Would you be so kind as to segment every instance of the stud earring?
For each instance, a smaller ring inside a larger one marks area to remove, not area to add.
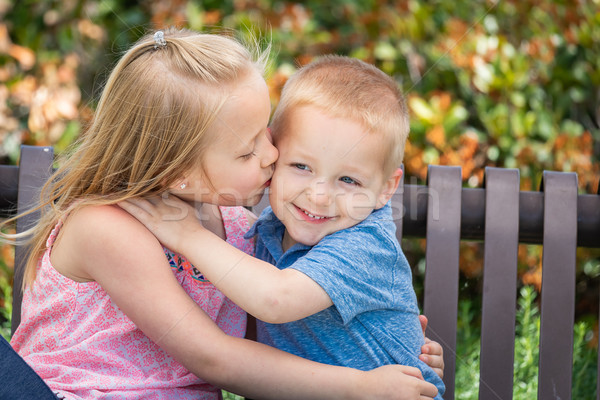
[[[181,183],[180,185],[180,189],[182,189],[182,190],[186,188],[187,187],[186,183]]]

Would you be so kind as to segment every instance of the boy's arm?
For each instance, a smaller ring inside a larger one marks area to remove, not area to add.
[[[269,263],[255,258],[235,248],[203,227],[194,214],[194,208],[171,196],[167,201],[157,198],[144,200],[136,199],[118,204],[140,221],[168,248],[184,255],[212,283],[234,302],[260,320],[271,323],[283,323],[297,320],[311,315],[333,305],[331,299],[322,287],[306,275],[292,268],[280,270]]]

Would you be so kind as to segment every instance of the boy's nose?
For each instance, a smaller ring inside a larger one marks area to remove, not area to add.
[[[331,189],[326,181],[320,180],[314,180],[311,184],[307,192],[307,196],[308,195],[312,203],[318,206],[327,206],[331,204],[332,195],[331,194]]]

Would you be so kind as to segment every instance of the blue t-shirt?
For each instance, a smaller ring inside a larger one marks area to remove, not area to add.
[[[282,324],[269,324],[257,320],[258,341],[317,362],[368,370],[387,364],[398,364],[416,367],[421,370],[424,378],[438,387],[440,400],[445,388],[443,382],[431,368],[418,359],[424,340],[418,316],[419,312],[413,287],[411,270],[396,238],[391,206],[387,204],[384,208],[373,211],[368,218],[353,227],[330,234],[313,247],[297,243],[284,253],[282,247],[282,240],[285,228],[269,207],[262,212],[258,220],[247,234],[247,238],[257,235],[256,246],[256,257],[275,265],[280,269],[293,268],[307,275],[321,286],[332,300],[333,306],[300,320]]]

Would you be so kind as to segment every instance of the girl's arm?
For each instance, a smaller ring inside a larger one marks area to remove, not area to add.
[[[296,320],[313,314],[332,305],[332,301],[322,287],[303,273],[291,268],[280,270],[269,263],[254,258],[230,245],[203,227],[195,216],[195,210],[185,203],[172,197],[167,204],[160,199],[138,200],[119,205],[142,222],[167,247],[184,255],[214,284],[231,299],[249,313],[265,322],[280,323]],[[420,358],[427,364],[442,378],[444,369],[443,350],[440,344],[426,338],[426,344],[422,346]],[[423,332],[427,322],[422,316]]]
[[[116,206],[84,207],[69,216],[55,245],[60,248],[52,262],[59,264],[76,276],[88,277],[99,283],[121,309],[141,330],[193,373],[216,386],[254,398],[286,398],[295,399],[353,398],[431,399],[437,392],[435,386],[423,381],[418,369],[396,365],[383,367],[367,372],[315,363],[255,342],[226,336],[183,290],[172,273],[160,244],[152,234],[133,218]]]

